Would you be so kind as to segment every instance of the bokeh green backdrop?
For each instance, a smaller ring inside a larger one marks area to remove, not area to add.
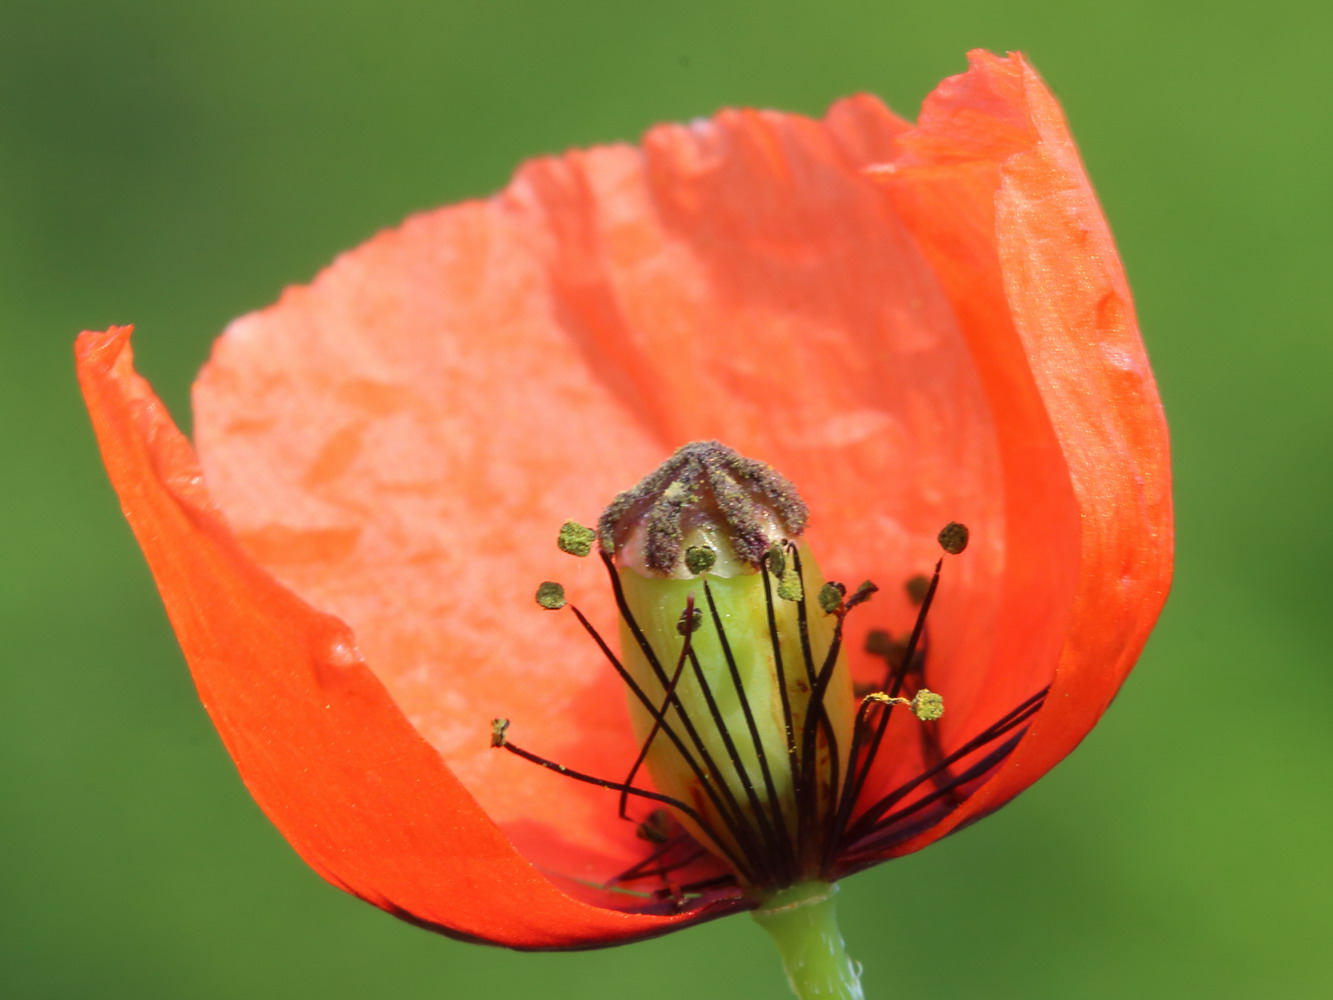
[[[402,924],[326,886],[300,863],[249,800],[196,701],[150,580],[103,475],[73,382],[70,341],[80,328],[136,322],[140,364],[184,421],[189,381],[221,326],[412,211],[497,190],[522,158],[581,144],[634,138],[648,125],[747,103],[817,113],[839,94],[872,89],[909,117],[938,79],[961,70],[968,47],[1026,50],[1064,102],[1124,254],[1174,431],[1179,509],[1179,574],[1162,626],[1109,717],[1069,761],[1003,813],[925,852],[857,877],[844,886],[843,923],[873,998],[1321,997],[1333,994],[1329,954],[1333,670],[1329,658],[1330,277],[1329,23],[1317,3],[866,2],[529,2],[245,0],[212,3],[4,0],[0,8],[0,407],[3,420],[4,573],[0,575],[1,993],[16,998],[450,997],[783,997],[785,988],[767,940],[743,917],[627,948],[584,954],[522,955],[449,941]]]

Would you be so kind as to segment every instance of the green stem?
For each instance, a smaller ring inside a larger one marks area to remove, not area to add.
[[[812,881],[781,891],[768,898],[753,914],[756,921],[769,932],[780,952],[789,984],[798,1000],[864,1000],[860,979],[860,969],[848,956],[836,919],[836,884]]]

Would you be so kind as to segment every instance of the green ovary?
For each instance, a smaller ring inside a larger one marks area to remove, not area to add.
[[[799,603],[778,597],[778,579],[768,575],[775,626],[770,627],[763,572],[746,567],[726,578],[709,573],[688,580],[646,576],[631,568],[618,568],[627,603],[669,684],[680,660],[684,639],[679,627],[690,596],[701,616],[689,642],[716,707],[711,707],[692,662],[687,660],[675,691],[680,706],[668,708],[664,719],[694,756],[701,774],[690,767],[665,732],[657,731],[645,761],[658,791],[695,807],[709,829],[677,809],[677,817],[703,845],[724,856],[717,841],[742,854],[747,852],[704,784],[712,784],[725,809],[733,798],[752,831],[773,819],[770,784],[791,843],[833,809],[836,776],[845,774],[853,722],[853,697],[850,675],[840,654],[821,700],[837,747],[830,747],[825,726],[816,726],[812,792],[797,796],[813,682],[823,668],[835,630],[835,617],[823,611],[814,597],[825,583],[806,544],[799,545],[808,632],[808,652],[801,636]],[[665,687],[626,622],[621,624],[623,663],[657,709],[665,703]],[[653,732],[654,715],[632,694],[629,708],[641,743]],[[741,691],[729,665],[713,617],[714,605],[727,639]],[[680,717],[683,708],[714,766],[709,768]],[[790,745],[778,669],[780,655],[791,720]],[[767,779],[742,699],[748,704],[768,771]],[[798,818],[798,811],[812,808],[818,816]],[[705,593],[704,580],[711,592],[713,607]],[[755,817],[755,800],[765,816]]]

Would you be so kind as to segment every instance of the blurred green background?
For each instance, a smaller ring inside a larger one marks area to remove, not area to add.
[[[522,955],[449,941],[403,924],[328,887],[300,863],[249,800],[196,700],[151,582],[103,475],[73,381],[70,344],[78,329],[136,322],[141,366],[183,421],[190,381],[220,327],[409,212],[497,190],[524,157],[589,143],[635,139],[648,125],[746,103],[819,114],[837,95],[871,89],[909,117],[939,79],[962,70],[968,47],[1026,51],[1063,101],[1121,245],[1172,424],[1178,477],[1179,567],[1176,590],[1141,665],[1105,721],[1069,761],[1003,813],[921,854],[856,877],[844,886],[843,923],[873,998],[1325,997],[1333,994],[1329,955],[1333,671],[1329,671],[1330,449],[1330,74],[1324,4],[1003,3],[761,2],[679,0],[661,11],[620,3],[233,0],[223,3],[4,0],[0,5],[0,363],[5,571],[0,587],[3,829],[0,992],[16,998],[451,997],[783,997],[785,988],[771,946],[747,918],[735,918],[642,945],[585,954]]]

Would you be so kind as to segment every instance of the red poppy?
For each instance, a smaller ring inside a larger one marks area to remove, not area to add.
[[[715,889],[684,900],[608,890],[611,877],[642,860],[652,847],[616,815],[615,796],[489,749],[489,720],[507,716],[524,743],[577,770],[620,778],[637,750],[617,679],[572,615],[543,613],[531,600],[537,582],[560,578],[591,621],[615,631],[615,605],[595,560],[572,561],[553,546],[554,530],[569,517],[591,524],[606,503],[686,441],[717,437],[798,483],[810,509],[809,542],[830,577],[876,580],[883,592],[846,621],[854,675],[877,684],[885,661],[865,649],[871,628],[903,636],[915,614],[901,583],[934,565],[939,526],[957,519],[973,529],[967,555],[949,560],[930,619],[929,682],[949,700],[933,746],[911,725],[888,728],[853,815],[880,814],[843,841],[824,874],[832,878],[922,847],[1005,804],[1072,750],[1108,705],[1144,643],[1169,586],[1172,536],[1166,430],[1116,251],[1054,99],[1021,57],[973,53],[970,70],[939,85],[914,127],[864,95],[837,103],[823,120],[748,110],[649,131],[640,150],[619,145],[528,163],[500,196],[415,217],[342,257],[312,283],[227,329],[195,386],[196,455],[132,365],[127,327],[81,336],[79,376],[109,473],[155,577],[204,702],[252,795],[305,860],[330,882],[401,917],[451,935],[524,948],[582,948],[650,936],[754,905],[711,857],[700,864],[725,873]],[[969,769],[932,797],[931,754]],[[969,758],[965,746],[1026,703],[1020,720]]]

